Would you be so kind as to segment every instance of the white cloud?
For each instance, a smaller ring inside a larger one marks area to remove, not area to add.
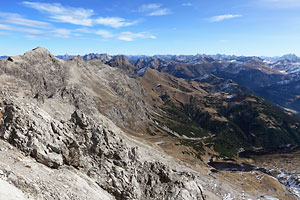
[[[81,37],[83,36],[82,33],[89,34],[99,35],[104,38],[111,38],[115,36],[110,32],[106,30],[100,29],[97,30],[93,29],[82,28],[78,29],[53,28],[46,30],[42,30],[25,28],[14,26],[4,24],[0,24],[0,30],[9,31],[6,33],[11,32],[19,32],[28,34],[30,35],[26,35],[23,37],[30,38],[40,38],[45,37],[49,38],[54,37],[62,38]]]
[[[51,28],[52,25],[50,23],[39,21],[27,19],[23,18],[21,15],[13,13],[6,13],[0,12],[0,21],[3,22],[11,24],[26,26],[38,28]]]
[[[149,35],[145,33],[137,33],[127,32],[123,32],[120,34],[126,35],[131,37],[140,38],[147,38],[156,39],[156,37],[151,35]]]
[[[182,6],[192,6],[192,3],[188,2],[184,3],[183,2]]]
[[[11,32],[17,32],[29,34],[24,37],[37,37],[44,37],[46,36],[53,37],[68,38],[74,35],[72,30],[66,29],[61,29],[54,28],[50,30],[44,30],[28,28],[24,28],[16,26],[7,25],[3,24],[0,24],[0,30],[5,30]]]
[[[12,32],[19,32],[33,34],[42,34],[46,32],[40,30],[27,28],[22,28],[8,25],[4,24],[0,24],[0,30],[4,30]]]
[[[101,17],[97,19],[96,18],[95,23],[100,24],[105,26],[109,26],[115,28],[125,27],[133,25],[139,22],[137,21],[135,21],[129,22],[122,18],[114,17]]]
[[[0,24],[0,30],[12,30],[13,28],[11,26],[3,24]]]
[[[71,23],[72,24],[86,26],[92,26],[92,20],[90,19],[83,19],[75,18],[72,16],[63,15],[59,16],[53,16],[50,18],[54,19],[59,22]]]
[[[54,30],[53,29],[52,34],[53,32],[55,37],[64,38],[69,38],[73,35],[73,31],[68,29],[60,28]]]
[[[141,6],[140,5],[139,12],[147,13],[145,14],[148,16],[161,16],[170,14],[173,12],[168,8],[162,8],[162,4],[145,4]]]
[[[74,36],[78,37],[82,37],[83,35],[79,33],[73,33]]]
[[[102,29],[97,29],[99,30],[84,28],[79,28],[81,29],[76,29],[75,32],[90,34],[94,34],[102,36],[104,38],[110,38],[114,37],[114,34],[113,34],[109,31]]]
[[[50,16],[50,19],[60,22],[69,23],[77,25],[81,25],[82,28],[74,29],[57,28],[55,25],[50,23],[36,20],[27,19],[20,15],[15,13],[8,13],[0,12],[0,23],[3,22],[0,26],[0,30],[9,33],[19,32],[24,33],[24,37],[31,38],[46,38],[57,37],[61,38],[84,37],[87,33],[96,36],[100,36],[103,38],[116,38],[121,40],[132,41],[138,38],[154,38],[156,37],[145,33],[139,33],[125,32],[119,33],[119,37],[107,30],[94,28],[88,28],[88,26],[92,26],[101,25],[116,28],[131,26],[139,22],[137,21],[129,21],[123,18],[117,17],[94,17],[94,11],[90,9],[77,8],[69,7],[65,7],[58,3],[45,3],[24,1],[23,4],[29,7],[37,10]],[[152,4],[146,9],[160,9],[160,5]]]
[[[26,1],[22,3],[29,7],[37,10],[41,12],[49,14],[51,19],[57,22],[68,23],[85,26],[93,26],[97,24],[99,24],[116,28],[130,26],[135,24],[139,22],[137,21],[128,21],[122,18],[116,17],[102,17],[96,18],[94,17],[95,13],[92,9],[77,8],[71,7],[65,7],[58,3],[48,3],[30,2]]]
[[[53,32],[55,37],[66,38],[75,37],[79,37],[83,36],[82,33],[90,34],[99,35],[104,38],[111,38],[115,36],[110,32],[106,30],[100,29],[97,30],[93,29],[82,28],[80,29],[71,30],[69,29],[55,29]]]
[[[134,39],[130,37],[124,36],[120,36],[116,39],[120,40],[125,41],[131,42],[129,41],[134,41]]]
[[[90,17],[94,15],[94,11],[91,9],[78,8],[68,7],[63,7],[61,4],[57,3],[48,3],[30,2],[26,1],[22,3],[27,6],[37,10],[41,12],[46,12],[44,13],[50,14],[50,18],[54,20],[59,22],[68,23],[85,26],[92,26],[93,21]]]
[[[94,33],[101,36],[104,38],[111,38],[115,36],[110,32],[106,30],[98,30]]]
[[[47,32],[35,29],[31,29],[25,28],[14,27],[13,30],[10,31],[15,31],[25,33],[33,34],[37,35],[46,33]]]
[[[219,22],[227,19],[231,19],[235,18],[242,17],[242,15],[236,15],[228,14],[226,15],[221,15],[212,17],[208,19],[208,21],[213,22]]]
[[[120,36],[117,38],[118,40],[129,41],[134,41],[134,40],[139,38],[146,39],[156,39],[156,37],[155,36],[144,33],[138,33],[126,32],[122,32]]]
[[[70,35],[72,32],[72,30],[60,28],[61,29],[58,29],[54,30],[55,33],[63,35]]]
[[[15,32],[20,32],[32,34],[42,34],[46,32],[40,30],[34,29],[23,28],[17,27],[12,26],[4,24],[0,24],[0,30],[5,30]]]
[[[159,9],[152,12],[147,15],[149,16],[161,16],[171,14],[171,13],[170,9],[166,8],[162,9]]]
[[[141,6],[140,5],[139,11],[142,12],[146,12],[155,10],[160,9],[160,7],[163,5],[159,4],[145,4]]]
[[[38,39],[41,38],[35,35],[26,35],[23,37],[31,39]]]
[[[75,30],[76,32],[87,33],[92,33],[95,31],[87,28],[79,28]]]
[[[0,31],[0,35],[11,35],[11,33],[3,31]]]

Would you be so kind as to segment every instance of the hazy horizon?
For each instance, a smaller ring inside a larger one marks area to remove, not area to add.
[[[154,54],[150,55],[142,54],[110,54],[106,52],[86,52],[88,53],[80,54],[71,54],[67,53],[59,54],[54,54],[52,55],[59,56],[66,56],[64,55],[73,56],[84,56],[90,54],[106,54],[112,56],[122,55],[127,56],[194,56],[199,55],[214,56],[219,55],[226,56],[249,57],[267,57],[271,58],[282,57],[288,55],[294,55],[298,57],[298,55],[293,53],[289,53],[281,55],[272,56],[258,55],[244,55],[226,54],[221,53],[211,54],[202,53],[190,54]],[[38,47],[42,47],[43,46],[37,46],[37,47],[27,50],[24,52],[19,54],[13,55],[0,55],[0,57],[5,57],[22,55],[27,52],[32,50]],[[46,48],[48,51],[49,49]],[[51,50],[50,53],[52,53]],[[43,47],[44,48],[46,47]]]

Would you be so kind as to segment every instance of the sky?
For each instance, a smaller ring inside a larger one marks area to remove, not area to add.
[[[300,0],[160,0],[156,1],[142,0],[75,0],[53,1],[46,0],[34,1],[26,1],[10,0],[1,2],[0,11],[0,55],[18,55],[39,46],[45,47],[55,55],[69,54],[74,55],[83,55],[89,53],[107,53],[113,55],[119,54],[138,55],[173,54],[181,55],[208,54],[220,54],[254,56],[279,56],[290,53],[300,54]]]

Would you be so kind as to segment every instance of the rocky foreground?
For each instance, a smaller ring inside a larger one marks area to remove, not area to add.
[[[84,62],[80,57],[69,61],[59,60],[44,48],[40,47],[26,53],[22,56],[11,57],[6,60],[0,60],[0,107],[1,111],[0,146],[0,199],[120,199],[180,199],[184,200],[197,199],[263,199],[261,195],[275,194],[287,199],[292,199],[284,188],[279,185],[273,193],[251,192],[244,191],[240,184],[230,179],[219,179],[211,173],[205,165],[201,166],[202,170],[196,170],[187,164],[164,153],[158,146],[129,135],[114,124],[120,124],[106,117],[102,113],[106,113],[114,119],[119,116],[121,122],[123,116],[130,115],[136,119],[137,124],[141,123],[148,118],[147,113],[150,109],[146,102],[141,100],[145,94],[143,89],[135,80],[130,78],[118,68],[114,68],[97,61]],[[128,100],[118,103],[124,108],[122,114],[104,99],[116,95],[115,102],[120,98]]]

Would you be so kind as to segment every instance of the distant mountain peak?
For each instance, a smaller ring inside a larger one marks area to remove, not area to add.
[[[26,53],[21,56],[13,56],[8,58],[9,61],[16,62],[20,62],[25,60],[36,61],[41,62],[47,60],[45,59],[50,59],[54,61],[54,60],[58,61],[58,59],[49,51],[46,48],[38,46],[38,47],[35,48],[31,50],[26,52]]]
[[[33,49],[30,51],[26,52],[23,56],[44,56],[42,57],[47,56],[54,57],[46,48],[38,46],[38,47]]]

